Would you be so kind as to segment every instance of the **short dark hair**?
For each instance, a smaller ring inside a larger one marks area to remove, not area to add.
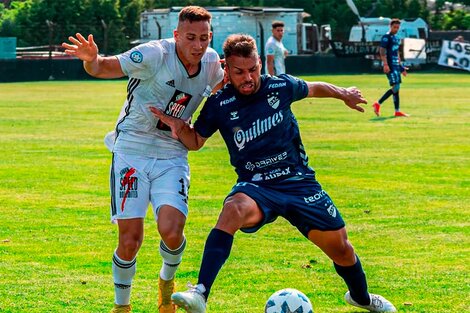
[[[182,8],[178,15],[179,17],[179,23],[186,21],[193,22],[203,21],[207,21],[210,24],[212,16],[205,8],[198,6],[187,6],[183,8]]]
[[[395,24],[401,24],[401,23],[400,19],[396,18],[393,18],[392,20],[391,18],[390,25],[391,26]]]
[[[274,29],[278,27],[283,27],[285,26],[284,22],[278,20],[274,20],[276,21],[273,21],[271,25],[272,27],[272,29]]]
[[[251,36],[246,34],[234,34],[229,36],[228,36],[223,45],[224,58],[227,58],[234,55],[235,56],[244,57],[246,58],[258,53],[255,39]]]

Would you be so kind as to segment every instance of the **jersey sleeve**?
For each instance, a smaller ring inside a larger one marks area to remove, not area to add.
[[[300,100],[306,98],[308,95],[308,87],[307,83],[303,80],[288,74],[282,74],[278,77],[280,77],[287,80],[291,86],[292,90],[292,102]]]
[[[388,35],[387,34],[383,36],[382,36],[380,44],[380,47],[383,48],[387,49],[388,48],[390,39]]]
[[[210,85],[212,89],[219,83],[223,80],[224,72],[222,68],[220,63],[220,59],[217,53],[218,52],[212,51],[209,55],[210,68],[209,72],[210,78],[209,85]]]
[[[212,136],[219,128],[217,124],[216,111],[217,107],[215,106],[215,102],[216,94],[208,98],[200,112],[199,116],[194,124],[194,128],[197,133],[204,138],[208,138]]]
[[[275,53],[275,48],[273,42],[270,40],[268,40],[265,45],[265,54],[268,55],[274,55]]]
[[[140,45],[133,48],[124,53],[117,55],[117,57],[121,65],[123,73],[130,77],[144,80],[154,76],[161,64],[163,59],[163,48],[157,41],[151,42]]]

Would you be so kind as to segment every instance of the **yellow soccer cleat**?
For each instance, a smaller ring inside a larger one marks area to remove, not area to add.
[[[160,276],[159,278],[158,301],[158,305],[159,313],[175,313],[176,311],[176,307],[173,303],[171,299],[171,295],[175,292],[175,285],[174,278],[168,281],[163,280]]]
[[[113,310],[112,308],[111,313],[130,313],[131,311],[131,306],[129,305],[119,305],[115,304]]]

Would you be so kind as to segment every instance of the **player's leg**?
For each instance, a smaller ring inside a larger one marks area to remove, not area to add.
[[[121,312],[116,308],[123,308],[122,312],[128,312],[125,311],[126,307],[130,308],[130,299],[132,286],[132,282],[136,272],[136,256],[143,239],[143,219],[139,218],[134,219],[126,219],[118,220],[119,234],[119,241],[118,246],[114,253],[112,261],[112,270],[115,289],[115,307],[114,312]]]
[[[359,259],[355,254],[354,250],[347,237],[346,229],[344,227],[338,230],[327,231],[311,230],[308,234],[308,238],[316,245],[334,262],[334,266],[337,272],[345,281],[353,297],[358,303],[365,304],[369,304],[370,300],[367,290],[367,285],[366,278]]]
[[[255,201],[250,197],[243,193],[236,193],[226,199],[222,211],[219,216],[216,226],[210,233],[206,241],[202,262],[199,274],[198,284],[203,284],[205,288],[204,297],[208,297],[213,283],[218,273],[228,257],[230,253],[235,232],[242,228],[252,227],[260,222],[263,218],[263,214]]]
[[[233,194],[226,199],[223,208],[216,225],[211,231],[206,241],[198,279],[198,284],[195,286],[190,286],[189,290],[185,292],[179,292],[172,295],[173,301],[180,307],[191,313],[205,313],[205,303],[209,295],[212,286],[220,270],[225,262],[229,257],[233,241],[233,237],[236,231],[243,227],[253,227],[262,221],[264,216],[257,204],[252,198],[245,194],[239,192]]]
[[[399,93],[400,87],[401,86],[400,82],[397,82],[396,84],[392,86],[393,93],[393,97],[395,112],[395,117],[408,117],[408,114],[405,113],[400,111],[400,97]]]
[[[171,300],[171,296],[175,291],[175,274],[181,262],[186,246],[186,239],[183,232],[186,220],[186,216],[174,207],[167,205],[162,205],[158,211],[158,230],[161,237],[159,251],[162,258],[162,265],[159,276],[158,305],[160,313],[172,313],[177,310]]]
[[[303,235],[316,245],[334,262],[334,266],[338,274],[342,277],[349,289],[348,295],[352,296],[358,305],[364,305],[370,308],[372,299],[379,297],[368,293],[366,277],[359,259],[355,253],[354,249],[348,239],[344,221],[339,211],[328,194],[324,191],[319,183],[313,178],[306,178],[302,180],[290,183],[290,189],[286,190],[284,198],[289,204],[289,207],[284,215],[292,225],[296,226]],[[382,303],[394,307],[389,302],[384,299]],[[392,310],[388,311],[378,311],[375,307],[373,312],[393,312]]]
[[[185,158],[177,158],[166,160],[156,160],[151,170],[150,178],[151,180],[151,201],[154,208],[157,224],[157,228],[161,238],[159,246],[159,251],[162,258],[162,266],[159,275],[159,285],[158,300],[160,313],[173,313],[176,309],[171,300],[171,295],[175,290],[175,274],[182,260],[186,245],[186,239],[184,235],[184,228],[188,211],[189,167]]]
[[[379,100],[372,105],[374,112],[378,117],[380,114],[380,112],[381,104],[386,101],[389,97],[393,95],[393,91],[391,87],[390,89],[389,89],[385,92]],[[392,86],[393,78],[391,73],[387,73],[387,78],[389,82],[390,85]]]
[[[119,239],[118,246],[113,255],[112,270],[115,289],[115,307],[112,312],[130,312],[130,301],[132,282],[136,272],[136,257],[143,240],[143,221],[148,205],[149,184],[144,170],[146,160],[133,156],[118,154],[114,154],[111,169],[111,211],[112,221],[117,221],[119,233]]]
[[[380,295],[373,294],[369,294],[367,290],[367,285],[366,276],[363,270],[359,257],[355,254],[354,250],[347,237],[346,229],[344,228],[332,231],[327,231],[311,230],[308,235],[308,238],[333,260],[335,269],[339,275],[345,282],[349,290],[345,295],[345,299],[349,304],[366,309],[372,312],[397,312],[392,303]]]

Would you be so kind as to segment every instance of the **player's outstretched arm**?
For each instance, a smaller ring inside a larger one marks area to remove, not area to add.
[[[190,150],[199,150],[205,143],[206,139],[198,134],[191,125],[180,119],[170,116],[166,114],[160,110],[154,107],[149,107],[150,110],[156,118],[160,119],[160,121],[164,123],[170,127],[172,132],[172,137],[179,140]]]
[[[354,87],[343,88],[329,83],[323,82],[307,82],[309,90],[308,97],[316,97],[320,98],[329,97],[338,99],[343,100],[346,105],[352,109],[356,110],[360,112],[364,112],[364,108],[359,105],[362,104],[367,104],[367,100],[363,97],[361,92],[358,88]]]
[[[69,36],[69,41],[73,44],[62,43],[62,46],[66,49],[65,53],[76,57],[83,60],[84,67],[88,74],[95,77],[102,78],[117,78],[125,76],[122,70],[119,62],[116,57],[103,57],[98,54],[98,47],[94,41],[93,35],[89,34],[87,39],[77,32],[76,37]]]

